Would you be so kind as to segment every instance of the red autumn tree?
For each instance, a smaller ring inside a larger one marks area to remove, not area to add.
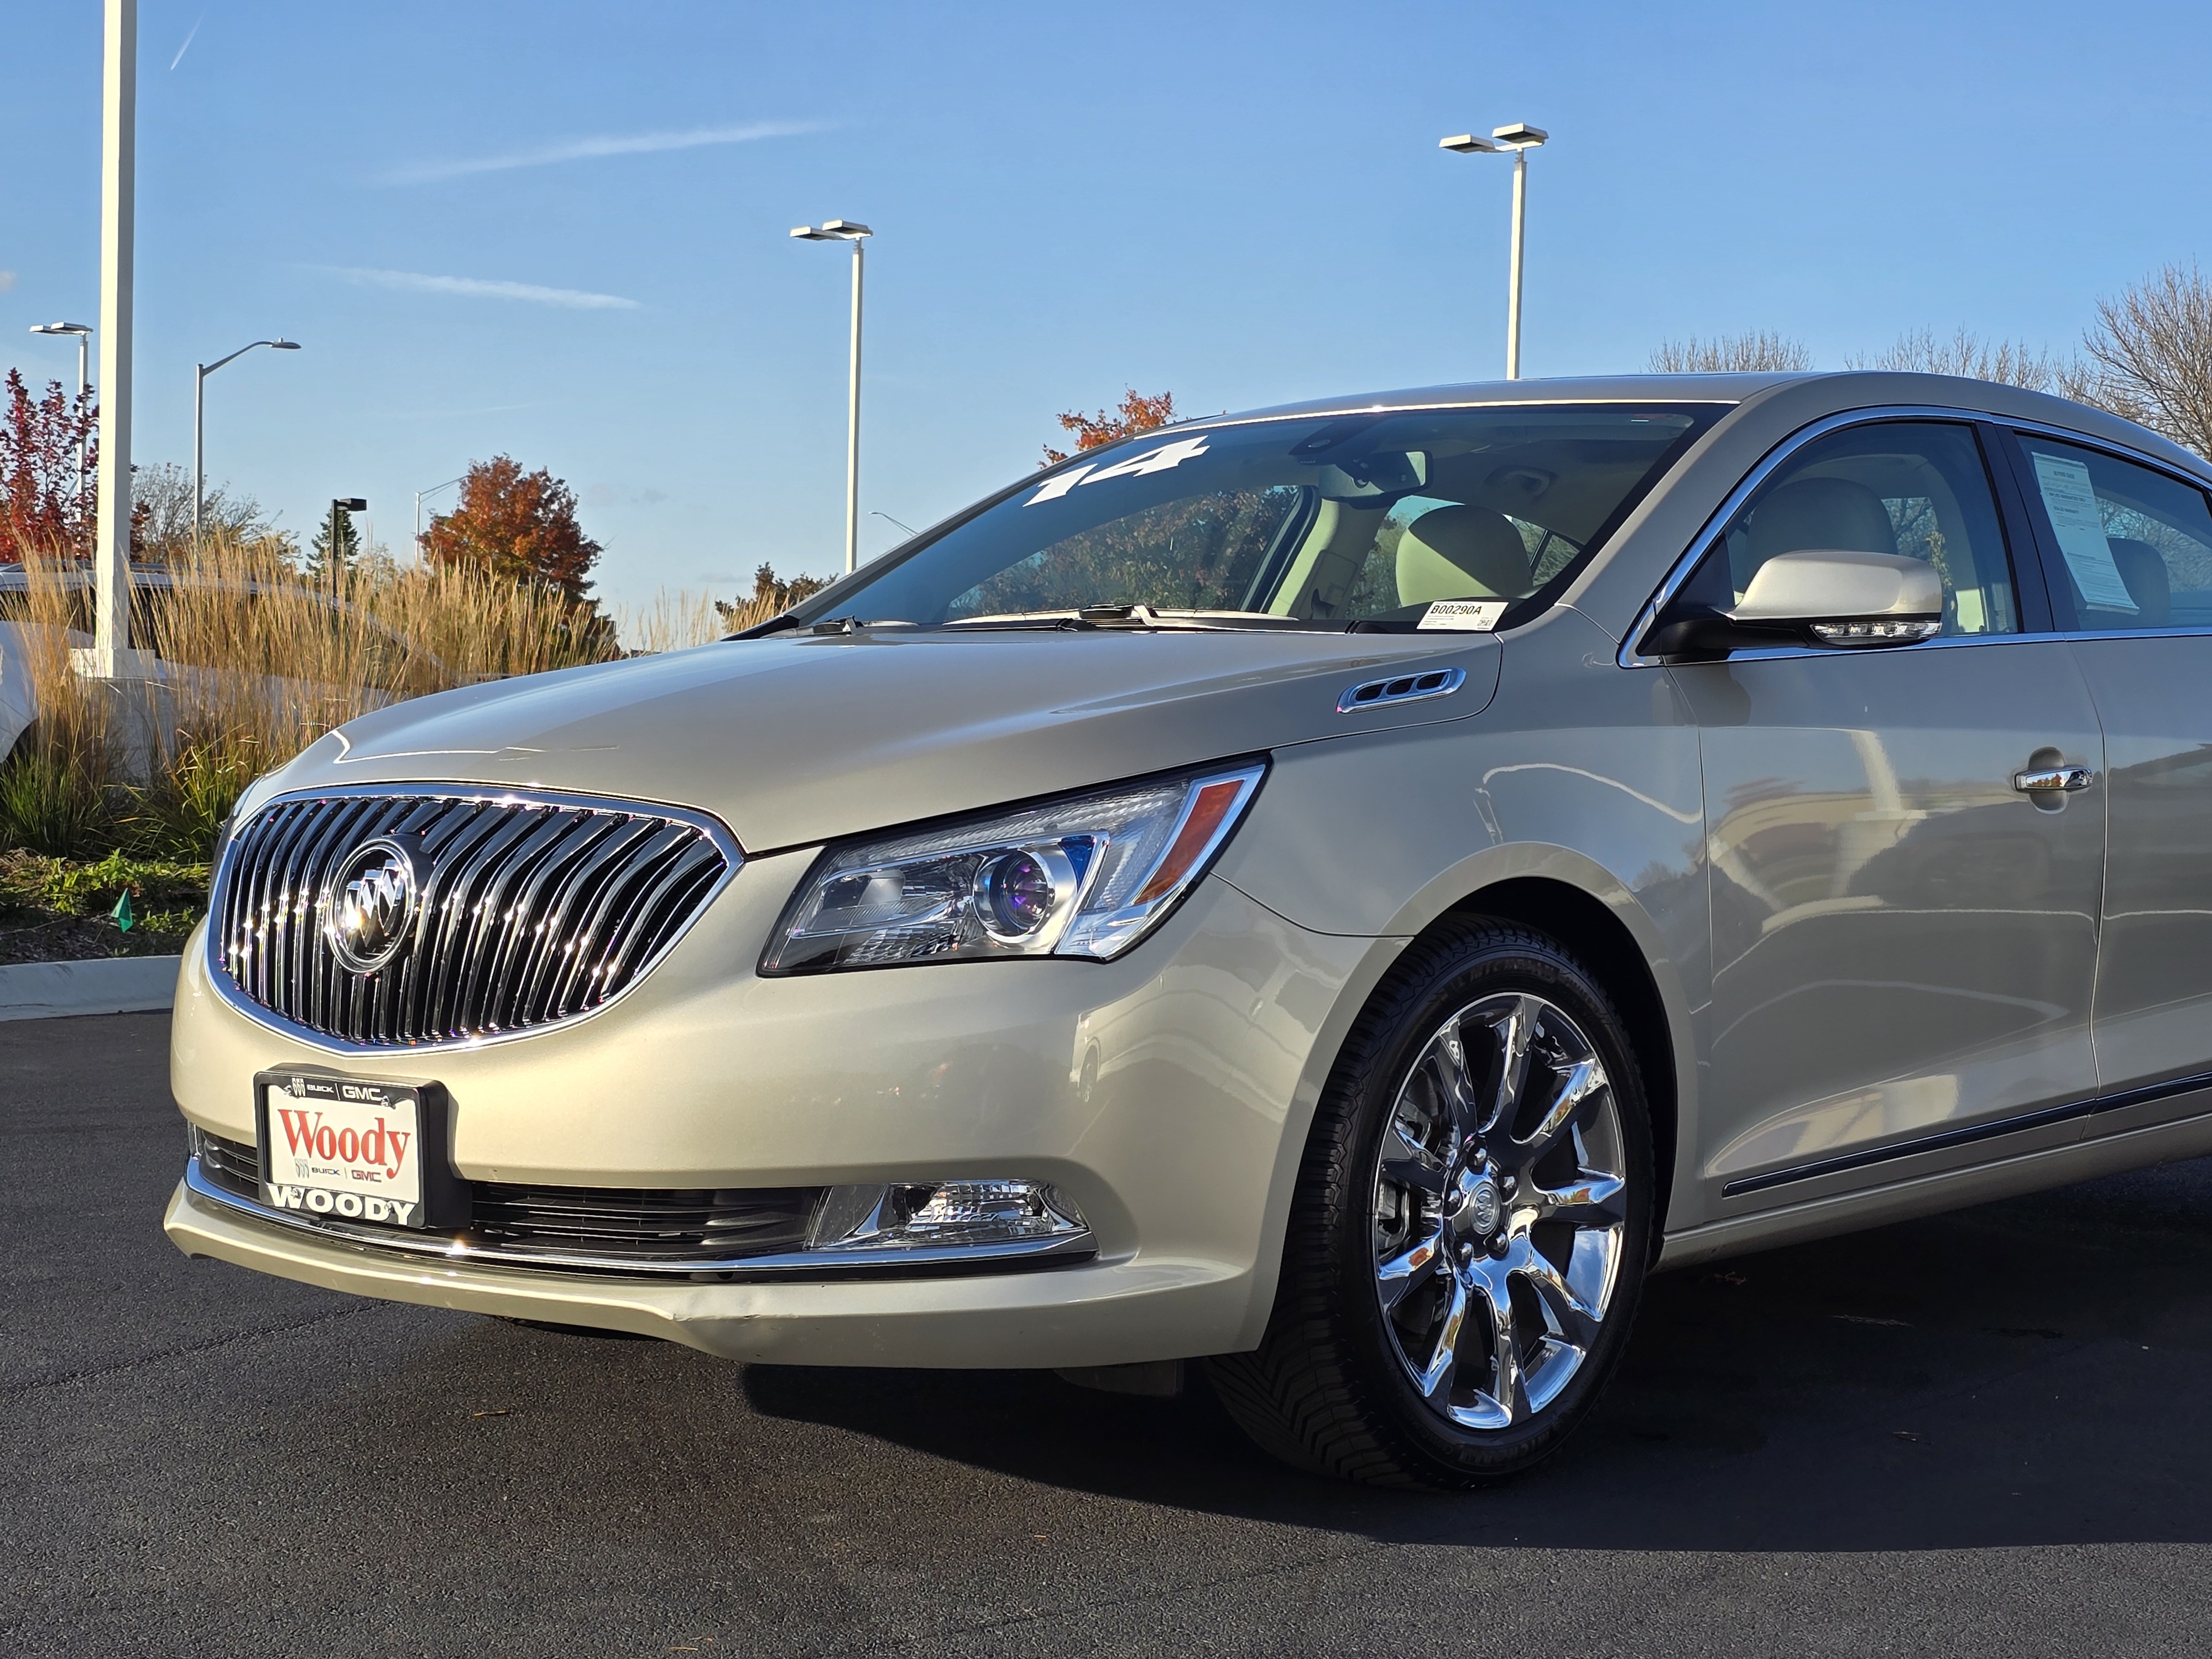
[[[1099,411],[1092,415],[1066,410],[1057,416],[1059,425],[1076,437],[1074,453],[1079,453],[1117,440],[1150,431],[1171,423],[1175,418],[1174,400],[1171,392],[1149,397],[1128,389],[1117,410]],[[1056,450],[1048,446],[1044,447],[1045,465],[1055,465],[1069,459],[1069,453]]]
[[[517,580],[536,582],[558,588],[574,600],[588,603],[589,574],[604,549],[583,532],[576,516],[576,497],[568,485],[543,468],[526,474],[510,456],[471,465],[461,484],[459,503],[453,513],[434,517],[423,543],[426,557],[439,564],[474,566]]]
[[[96,410],[90,390],[72,398],[58,380],[50,382],[43,395],[33,398],[19,371],[10,368],[5,380],[4,407],[0,407],[0,562],[20,562],[29,550],[53,555],[88,552],[92,546],[97,477]],[[79,466],[79,443],[84,445],[84,466]]]

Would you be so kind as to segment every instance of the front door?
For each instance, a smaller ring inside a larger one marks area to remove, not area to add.
[[[1877,1165],[1899,1178],[2075,1137],[2096,1080],[2089,1029],[2105,840],[2100,791],[2021,790],[2020,775],[2038,767],[2100,768],[2102,742],[2089,695],[2066,643],[2022,637],[2022,601],[1977,431],[1966,422],[1883,422],[1848,428],[1809,442],[1760,487],[1713,550],[1739,594],[1766,557],[1812,548],[1875,551],[1928,559],[1945,589],[1944,638],[1917,647],[1760,652],[1671,670],[1698,715],[1703,755],[1713,952],[1696,1153],[1718,1213],[1742,1212],[1867,1183]]]

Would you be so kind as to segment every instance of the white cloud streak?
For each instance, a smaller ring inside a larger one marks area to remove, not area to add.
[[[204,20],[204,12],[194,22],[168,68],[173,72],[177,68],[196,36],[198,29]]]
[[[609,310],[641,308],[639,301],[619,296],[515,282],[356,267],[313,266],[355,283],[398,290],[478,298],[517,301],[571,309]]]
[[[491,156],[424,163],[397,169],[384,176],[385,184],[422,183],[488,173],[556,164],[567,161],[748,143],[765,139],[803,135],[824,130],[824,122],[759,122],[744,125],[628,135],[584,137]]]

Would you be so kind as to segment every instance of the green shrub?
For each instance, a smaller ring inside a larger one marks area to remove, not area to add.
[[[203,863],[210,858],[216,833],[248,784],[264,769],[255,746],[249,738],[235,738],[227,741],[186,742],[153,786],[131,791],[132,806],[118,827],[119,842],[129,850],[151,858]]]
[[[20,848],[58,858],[77,857],[112,843],[113,823],[106,793],[94,769],[70,763],[27,742],[0,769],[0,849]]]

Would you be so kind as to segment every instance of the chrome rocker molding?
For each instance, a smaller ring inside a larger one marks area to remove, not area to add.
[[[690,1260],[664,1264],[568,1253],[523,1252],[471,1245],[459,1239],[428,1235],[415,1237],[334,1220],[310,1219],[244,1198],[218,1187],[205,1176],[196,1155],[185,1164],[185,1186],[193,1196],[266,1224],[373,1254],[533,1272],[558,1269],[608,1277],[742,1280],[911,1276],[919,1269],[937,1272],[1005,1270],[1077,1263],[1097,1256],[1096,1237],[1088,1230],[1059,1238],[966,1246],[924,1247],[872,1255],[819,1250],[752,1255],[721,1261]]]
[[[329,799],[422,798],[495,805],[534,805],[592,811],[628,811],[665,817],[696,827],[712,841],[725,860],[724,874],[700,899],[690,915],[611,996],[576,1013],[514,1030],[404,1044],[356,1044],[295,1021],[251,999],[237,986],[222,959],[222,943],[212,923],[207,930],[204,961],[212,990],[227,1006],[264,1028],[333,1054],[396,1058],[399,1056],[476,1049],[574,1027],[616,1006],[650,975],[733,880],[746,860],[729,828],[708,812],[664,803],[581,793],[466,783],[405,782],[360,784],[290,791],[270,797],[233,828],[210,881],[210,897],[222,893],[249,824],[266,812],[285,804]]]
[[[1461,689],[1468,675],[1462,667],[1450,668],[1361,683],[1346,690],[1335,706],[1339,714],[1357,713],[1369,708],[1449,696]]]
[[[1729,1182],[1722,1188],[1723,1198],[1730,1198],[1921,1154],[1945,1150],[2033,1128],[2212,1089],[2212,1072],[2086,1098],[2010,1117],[1941,1132],[1878,1148],[1793,1166]]]
[[[1818,419],[1781,441],[1740,482],[1698,532],[1622,638],[1615,659],[1621,668],[1662,667],[1661,660],[1643,655],[1638,647],[1660,615],[1747,501],[1771,475],[1806,445],[1832,432],[1851,427],[1907,420],[1933,420],[1952,424],[1987,425],[2039,435],[2102,452],[2163,473],[2201,491],[2212,488],[2212,481],[2189,472],[2169,461],[2120,447],[2110,440],[2040,422],[1995,416],[1985,411],[1922,405],[1893,405],[1845,411]],[[2212,629],[2177,627],[2153,630],[1990,634],[1943,637],[1893,648],[1917,651],[2055,640],[2076,641],[2103,637],[2142,638],[2151,634],[2201,635]],[[1731,652],[1729,661],[1837,655],[1836,651],[1802,645]]]

